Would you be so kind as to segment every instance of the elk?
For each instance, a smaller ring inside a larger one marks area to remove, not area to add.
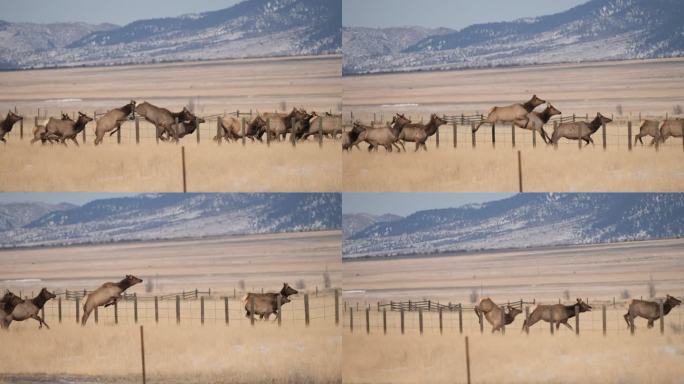
[[[101,306],[107,307],[116,303],[120,299],[123,292],[132,286],[143,282],[143,280],[131,275],[126,275],[125,278],[117,283],[107,282],[89,294],[88,294],[83,307],[83,315],[80,324],[84,327],[90,314],[96,307]]]
[[[278,311],[277,301],[280,296],[281,301],[281,305],[290,302],[289,296],[297,294],[298,291],[290,287],[288,283],[284,283],[280,292],[276,293],[247,293],[242,299],[246,313],[246,318],[251,316],[252,300],[254,300],[254,315],[259,315],[260,319],[264,319],[268,320],[271,314],[278,314],[277,309]]]
[[[518,103],[502,107],[495,106],[489,111],[488,116],[475,127],[473,128],[473,132],[476,132],[480,126],[486,123],[493,124],[500,122],[514,123],[522,127],[520,124],[527,125],[527,115],[531,112],[538,106],[545,103],[546,101],[539,98],[535,95],[533,95],[530,100],[522,104]]]
[[[649,145],[651,146],[655,144],[658,139],[659,141],[660,135],[660,122],[656,120],[644,120],[640,127],[639,132],[634,138],[634,146],[638,141],[643,145],[642,137],[649,136],[654,137]]]
[[[97,120],[95,135],[96,133],[95,145],[99,145],[103,140],[105,133],[110,132],[116,132],[121,128],[121,124],[128,119],[133,117],[135,112],[136,102],[132,99],[129,103],[119,108],[113,109],[104,114],[101,118]]]
[[[41,136],[41,142],[56,140],[60,141],[62,144],[66,145],[66,140],[69,139],[73,141],[78,147],[79,145],[76,136],[85,129],[87,123],[93,120],[93,119],[84,114],[79,111],[79,117],[76,121],[70,120],[65,120],[63,115],[61,120],[56,119],[51,117],[45,126],[45,129]]]
[[[0,121],[0,141],[6,143],[5,135],[11,131],[15,123],[19,121],[23,120],[23,117],[11,111],[9,111],[4,120]]]
[[[368,151],[375,150],[380,146],[383,146],[388,152],[392,152],[392,148],[393,146],[400,150],[397,144],[398,138],[401,131],[405,125],[410,123],[410,120],[401,114],[396,114],[393,118],[392,122],[383,127],[376,127],[361,125],[360,123],[356,123],[359,128],[363,128],[363,130],[352,144],[352,145],[356,145],[362,141],[365,141],[369,143]],[[403,142],[399,142],[403,146]]]
[[[10,291],[7,291],[0,301],[0,328],[6,328],[10,326],[11,320],[6,320],[7,315],[11,314],[16,306],[24,300]]]
[[[670,136],[675,137],[682,137],[684,129],[684,119],[679,118],[673,119],[665,120],[661,126],[660,131],[660,141],[664,143]]]
[[[517,121],[514,123],[524,129],[527,129],[538,132],[546,144],[550,139],[544,129],[544,125],[549,121],[552,116],[561,114],[561,111],[558,110],[549,103],[545,109],[541,112],[537,112],[533,111],[527,114],[527,122],[524,123],[522,120]]]
[[[446,120],[439,117],[435,114],[432,114],[428,123],[424,125],[420,123],[410,123],[403,126],[397,140],[404,141],[415,142],[416,144],[415,151],[418,151],[421,147],[427,152],[427,147],[425,143],[428,138],[436,133],[440,126],[446,124]]]
[[[668,294],[663,304],[663,314],[660,313],[660,306],[658,302],[635,299],[631,300],[627,313],[623,316],[629,328],[634,327],[634,320],[639,316],[648,320],[647,327],[652,328],[654,324],[654,321],[670,313],[673,308],[681,304],[681,300],[671,296]]]
[[[517,315],[521,313],[522,311],[509,305],[506,306],[507,312],[502,308],[496,304],[489,298],[485,297],[480,299],[478,303],[474,308],[474,310],[480,322],[482,321],[482,314],[492,326],[492,333],[502,329],[504,325],[507,325],[512,323]]]
[[[573,140],[582,140],[593,145],[594,143],[591,137],[602,125],[613,121],[599,113],[596,116],[591,122],[568,122],[559,124],[554,130],[549,144],[557,145],[558,141],[562,138]]]
[[[32,318],[40,323],[39,330],[44,324],[49,330],[49,326],[45,322],[38,314],[48,300],[57,297],[54,293],[49,292],[46,288],[42,288],[39,294],[34,298],[30,300],[24,300],[15,306],[11,313],[5,316],[3,324],[7,323],[7,327],[3,326],[6,329],[12,321],[23,321]]]
[[[529,318],[524,321],[523,328],[524,331],[528,330],[534,324],[541,320],[554,324],[557,330],[561,323],[572,330],[573,329],[568,323],[569,319],[575,316],[575,308],[577,307],[580,313],[592,310],[592,307],[585,303],[578,297],[576,303],[572,305],[555,304],[553,305],[538,305],[530,315]]]
[[[328,137],[336,138],[337,134],[341,134],[341,116],[329,115],[327,112],[325,115],[321,116],[313,112],[308,125],[309,127],[308,132],[301,136],[304,141],[311,135],[316,135],[322,132],[322,134]]]
[[[53,142],[52,139],[45,137],[46,129],[45,125],[38,125],[33,128],[33,136],[34,136],[30,142],[32,144],[37,141],[41,141],[44,145],[48,140],[51,144]],[[66,121],[74,121],[67,113],[61,113],[61,120]]]
[[[237,140],[243,137],[242,128],[243,121],[239,118],[234,116],[228,116],[224,117],[220,117],[217,126],[217,135],[212,139],[220,144],[225,139],[226,141]],[[251,121],[245,122],[244,131],[244,137],[254,141],[255,137],[261,141],[259,133],[265,132],[266,126],[266,122],[258,113]]]

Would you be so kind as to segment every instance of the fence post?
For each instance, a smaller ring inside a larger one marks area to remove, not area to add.
[[[136,144],[139,144],[140,140],[139,123],[139,119],[136,115],[135,120],[135,134]]]
[[[319,140],[319,148],[322,147],[323,143],[323,138],[322,117],[319,117],[318,120],[318,130],[319,136],[318,134]]]
[[[457,142],[458,144],[457,135],[457,125],[456,121],[453,121],[453,143],[452,143],[454,148],[457,148]]]
[[[631,151],[632,149],[632,124],[631,119],[628,123],[627,127],[628,129],[628,150]]]
[[[459,310],[458,308],[459,315],[458,313],[459,325],[459,334],[461,334],[463,333],[462,308],[461,304],[459,304]]]
[[[436,144],[436,148],[439,148],[440,137],[439,134],[439,127],[437,127],[437,129],[435,133]]]
[[[403,335],[405,331],[404,312],[403,306],[400,310],[400,322],[401,334]]]
[[[305,320],[305,325],[308,326],[309,326],[310,322],[309,303],[309,298],[308,294],[305,294],[304,296],[304,300]]]
[[[194,125],[196,132],[196,136],[197,142],[199,145],[200,141],[200,128],[199,123],[197,117],[195,117],[194,121]]]
[[[155,296],[154,299],[155,318],[155,323],[157,323],[159,322],[159,318],[158,301],[158,296]]]
[[[554,323],[552,322],[548,323],[550,324],[550,332],[552,336],[554,333]]]
[[[79,323],[80,311],[80,298],[78,297],[77,296],[75,301],[76,307],[76,323]]]
[[[62,300],[60,296],[58,299],[58,318],[60,325],[62,322]]]
[[[527,305],[525,308],[525,325],[528,325],[529,323],[529,308]],[[529,326],[525,326],[524,329],[525,333],[528,334],[529,334]]]
[[[370,311],[368,307],[367,307],[365,311],[366,329],[367,334],[370,334],[370,330],[369,313]]]
[[[290,140],[293,147],[296,147],[296,133],[295,128],[296,126],[294,117],[292,117],[291,120],[291,127]]]
[[[469,345],[468,336],[465,337],[465,342],[466,362],[467,382],[467,384],[471,384],[470,360],[469,351]]]
[[[523,191],[523,184],[522,171],[522,167],[521,152],[519,149],[517,152],[518,171],[519,191],[521,194]]]
[[[224,295],[224,320],[226,325],[229,325],[229,304],[228,297],[225,297]]]
[[[118,324],[118,301],[115,301],[114,304],[114,314],[115,324]]]
[[[350,321],[349,323],[350,327],[350,332],[353,333],[353,307],[350,307],[349,309]]]
[[[574,308],[575,314],[575,331],[576,335],[579,335],[580,333],[580,322],[579,315],[580,317],[579,306],[577,305],[576,304]]]
[[[634,317],[631,311],[628,310],[628,315],[630,326],[630,334],[633,335],[635,334]]]
[[[383,334],[387,335],[387,323],[386,312],[386,308],[383,308]]]
[[[603,335],[606,336],[607,330],[606,311],[606,304],[602,305],[602,327]]]
[[[266,139],[267,147],[270,147],[270,140],[271,122],[270,117],[266,119],[267,126],[266,135]]]
[[[496,145],[495,128],[496,123],[492,123],[491,131],[492,139],[492,146],[494,149]]]
[[[138,321],[138,304],[137,295],[134,295],[134,322],[137,323]]]
[[[203,295],[200,299],[200,309],[201,315],[200,313],[201,319],[201,325],[204,325],[205,321],[205,299]]]
[[[478,319],[479,323],[480,333],[482,334],[484,330],[484,328],[482,312],[478,311],[477,316],[478,314]]]
[[[117,144],[121,144],[121,128],[120,128],[118,129],[117,130]]]
[[[536,148],[536,130],[533,130],[532,133],[532,140],[533,148]]]
[[[423,332],[423,315],[422,308],[419,308],[418,312],[419,316],[419,327],[420,333],[422,336]]]
[[[505,311],[502,307],[501,314],[501,332],[502,336],[505,335]]]
[[[511,125],[511,130],[512,146],[514,149],[516,145],[515,134],[515,125],[513,122]]]
[[[602,139],[603,149],[605,150],[607,146],[606,137],[606,125],[604,122],[602,125]]]
[[[177,295],[176,298],[176,320],[177,324],[180,324],[181,320],[180,311],[180,296]]]
[[[442,311],[442,307],[439,307],[439,325],[440,335],[443,334],[443,320]]]
[[[475,127],[475,123],[473,122],[471,122],[471,129],[472,143],[472,147],[475,148],[476,146],[476,140]]]
[[[664,303],[662,299],[661,299],[659,303],[659,308],[660,320],[659,318],[660,332],[662,334],[664,334]]]
[[[241,131],[242,139],[241,137],[242,145],[244,146],[246,145],[245,128],[245,117],[241,118]]]
[[[252,295],[250,297],[250,323],[253,327],[255,323],[254,309],[255,307],[255,297],[256,296]]]
[[[182,146],[181,149],[182,170],[182,172],[183,192],[186,193],[187,191],[186,172],[186,168],[185,153],[184,146]]]

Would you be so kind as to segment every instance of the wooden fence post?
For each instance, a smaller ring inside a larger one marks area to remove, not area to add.
[[[439,320],[439,325],[440,335],[443,334],[443,320],[442,311],[442,307],[439,307],[439,314],[438,312]]]
[[[117,144],[121,144],[121,129],[119,129],[121,128],[117,129]]]
[[[353,307],[350,307],[349,310],[350,320],[349,324],[350,328],[350,332],[353,333]]]
[[[466,336],[465,339],[465,344],[466,362],[467,382],[467,384],[471,384],[470,360],[469,349],[469,345],[468,336]]]
[[[335,325],[338,325],[339,323],[339,291],[340,290],[336,289],[334,291],[334,295],[335,315]]]
[[[522,167],[521,152],[519,149],[517,152],[518,174],[519,188],[519,192],[522,193],[523,191],[523,186]]]
[[[200,309],[201,325],[204,325],[205,321],[205,299],[203,295],[201,298],[200,296]]]
[[[270,140],[271,122],[270,117],[266,119],[267,126],[266,135],[266,139],[267,147],[270,147]],[[291,128],[292,130],[292,125]]]
[[[386,312],[386,308],[383,308],[383,334],[387,335],[387,323]]]
[[[185,150],[183,145],[181,148],[182,176],[183,192],[185,193],[187,192],[186,171]]]
[[[155,320],[155,323],[158,323],[159,321],[159,317],[158,300],[158,296],[155,296],[154,299]]]
[[[245,128],[245,117],[241,118],[241,131],[242,139],[241,137],[242,145],[244,146],[246,145]]]
[[[143,384],[147,383],[146,382],[146,374],[145,359],[144,340],[144,336],[143,327],[141,324],[140,329],[141,350],[142,371],[142,378]]]
[[[134,322],[137,323],[138,321],[138,304],[137,295],[134,294]]]
[[[370,328],[369,313],[370,311],[368,307],[367,307],[365,311],[366,329],[367,334],[370,334]]]
[[[405,331],[404,313],[404,311],[403,306],[400,310],[400,322],[401,334],[403,335]]]
[[[177,324],[180,324],[181,320],[180,311],[180,296],[177,295],[176,298],[176,320]]]
[[[323,143],[323,138],[322,117],[319,117],[318,120],[318,128],[319,148],[322,147]]]
[[[501,313],[501,326],[500,331],[501,329],[501,334],[502,336],[505,335],[505,312],[502,308]]]
[[[228,297],[224,297],[224,320],[226,325],[229,325],[229,304]]]
[[[456,121],[453,121],[453,141],[452,143],[454,148],[457,148],[458,139],[457,138],[457,125]]]
[[[309,298],[308,294],[305,294],[304,297],[304,301],[305,321],[305,325],[308,327],[310,323],[309,303]]]
[[[58,318],[60,325],[62,322],[62,300],[60,296],[58,299]]]
[[[139,119],[136,115],[135,120],[135,134],[136,144],[139,144],[140,140],[139,121]]]
[[[659,318],[660,332],[662,334],[664,334],[664,303],[662,299],[661,299],[659,303],[659,308],[660,320]]]
[[[419,316],[419,327],[420,333],[422,336],[423,332],[423,315],[422,308],[419,308],[418,312]]]
[[[550,332],[552,336],[554,333],[554,323],[552,322],[548,323],[550,324]]]
[[[296,134],[297,134],[295,130],[296,124],[296,120],[293,116],[291,119],[291,127],[290,140],[293,147],[296,147]]]
[[[495,128],[496,123],[492,123],[491,131],[492,139],[492,146],[494,149],[496,145]]]
[[[118,324],[118,301],[115,301],[114,304],[114,314],[115,324]]]
[[[463,324],[462,311],[462,307],[459,303],[458,315],[459,323],[459,334],[462,334],[463,332]]]
[[[604,151],[607,147],[606,132],[606,125],[604,122],[602,125],[602,141]]]
[[[602,327],[603,335],[606,336],[607,330],[606,311],[606,304],[602,305]]]
[[[222,137],[223,133],[219,133],[221,129],[220,120],[221,120],[221,116],[217,116],[216,126],[217,130],[217,134],[216,138],[217,144],[221,144],[223,140]]]
[[[629,120],[627,125],[628,131],[628,150],[631,151],[632,149],[632,124],[631,120]]]
[[[480,332],[482,334],[484,330],[483,318],[482,313],[478,311],[477,315],[478,317]]]
[[[255,297],[256,296],[252,295],[250,297],[250,323],[253,327],[255,323],[254,308],[255,310]]]
[[[577,305],[576,304],[574,308],[575,314],[575,332],[579,337],[580,331],[580,321],[579,317],[580,315],[579,306]]]
[[[634,317],[631,311],[628,310],[628,315],[630,326],[630,334],[633,335],[635,334]]]
[[[435,133],[436,144],[436,148],[439,148],[440,138],[439,131],[440,131],[438,126],[437,129]]]
[[[516,146],[515,131],[515,125],[513,122],[511,125],[511,131],[512,147],[515,148]]]
[[[80,311],[80,298],[78,297],[77,296],[75,301],[76,307],[76,323],[79,323]]]
[[[526,325],[529,324],[529,308],[527,305],[525,308],[525,323]],[[524,327],[525,334],[529,334],[529,327],[528,326]]]
[[[475,123],[473,122],[471,122],[471,128],[472,144],[472,148],[475,148],[476,146],[476,140],[475,127]]]
[[[200,141],[200,128],[198,119],[197,116],[194,120],[194,125],[196,132],[196,136],[197,142],[199,145]]]
[[[536,132],[534,129],[532,132],[532,140],[533,148],[536,148]]]

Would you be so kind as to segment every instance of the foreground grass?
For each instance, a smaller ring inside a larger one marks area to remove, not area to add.
[[[145,347],[148,382],[219,383],[323,383],[340,381],[341,338],[338,327],[321,325],[308,327],[290,325],[279,328],[273,323],[258,323],[256,327],[212,325],[204,326],[179,326],[171,325],[145,326]],[[2,335],[3,346],[0,350],[0,382],[48,382],[70,377],[74,382],[139,382],[141,369],[139,327],[132,325],[81,328],[77,325],[54,325],[51,330],[37,330],[36,323],[22,323]]]
[[[46,191],[169,192],[183,191],[181,146],[173,144],[142,143],[138,145],[107,143],[100,147],[94,147],[91,142],[78,148],[58,145],[32,146],[25,140],[8,143],[0,152],[0,162],[4,166],[0,169],[1,191]],[[320,192],[339,191],[341,183],[341,161],[339,141],[327,140],[321,149],[315,141],[299,144],[295,149],[288,143],[273,143],[269,148],[265,144],[249,143],[245,146],[234,143],[219,146],[209,140],[198,145],[192,141],[185,143],[187,191],[201,191],[268,192],[275,191]]]

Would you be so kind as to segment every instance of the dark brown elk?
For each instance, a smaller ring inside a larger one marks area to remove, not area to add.
[[[648,322],[646,327],[652,328],[655,320],[657,320],[661,317],[660,306],[658,302],[634,299],[630,302],[628,310],[624,317],[627,324],[630,328],[634,325],[633,322],[637,317],[645,318]],[[673,308],[681,304],[681,300],[680,300],[667,294],[663,304],[663,312],[662,316],[668,315]]]
[[[526,125],[527,121],[527,114],[533,111],[538,106],[545,103],[546,101],[539,98],[535,95],[533,95],[530,100],[524,103],[518,103],[507,106],[501,107],[496,106],[492,108],[485,119],[480,122],[477,126],[473,128],[473,132],[476,132],[480,126],[486,123],[493,124],[500,122],[514,123],[520,126],[520,124]]]
[[[130,118],[132,118],[135,111],[136,102],[132,99],[129,103],[121,107],[109,111],[96,121],[96,138],[94,142],[96,146],[101,143],[104,137],[107,132],[115,132],[121,128],[121,124]]]
[[[188,121],[183,121],[176,124],[175,122],[172,126],[172,129],[175,130],[179,139],[187,135],[194,133],[201,123],[206,123],[205,119],[196,117]]]
[[[568,122],[559,124],[554,130],[549,144],[557,145],[558,141],[562,138],[573,140],[582,140],[593,145],[594,143],[591,137],[602,125],[613,121],[599,113],[596,116],[591,122]]]
[[[228,116],[224,117],[219,117],[217,127],[217,135],[212,139],[220,144],[225,139],[226,141],[235,140],[240,140],[243,136],[243,119],[235,116]],[[259,134],[266,131],[266,121],[258,114],[250,121],[244,119],[244,137],[254,141],[256,139],[261,141]]]
[[[309,130],[302,136],[302,140],[306,140],[309,136],[321,133],[326,137],[335,138],[342,132],[342,120],[340,115],[330,115],[327,113],[321,116],[313,112],[312,116],[309,120]]]
[[[554,324],[556,329],[559,329],[560,323],[572,330],[573,329],[568,323],[569,319],[575,316],[575,307],[577,307],[580,313],[589,311],[593,308],[585,303],[579,298],[577,298],[577,302],[572,305],[555,304],[553,305],[538,305],[523,324],[523,331],[527,330],[536,323],[541,320]]]
[[[251,317],[251,312],[252,298],[254,301],[254,316],[258,315],[262,319],[268,320],[271,314],[278,314],[277,301],[279,297],[281,301],[281,306],[286,303],[290,302],[289,297],[298,293],[298,291],[292,288],[285,282],[280,292],[276,293],[247,293],[242,299],[246,313],[246,317]]]
[[[348,132],[343,132],[342,137],[342,147],[343,151],[350,151],[354,145],[359,150],[358,143],[355,143],[359,136],[365,129],[359,122],[354,122],[353,125],[352,130]]]
[[[41,141],[44,145],[48,140],[45,135],[46,131],[45,125],[38,125],[33,128],[33,138],[30,143],[32,144],[37,141]],[[67,113],[62,113],[61,120],[68,121],[74,121]],[[54,141],[50,140],[48,141],[51,143]]]
[[[9,111],[4,120],[0,124],[0,141],[6,143],[5,135],[11,131],[15,123],[19,121],[23,120],[23,117],[11,111]]]
[[[86,325],[87,320],[91,313],[96,307],[101,306],[107,307],[116,303],[120,299],[123,292],[132,286],[143,282],[143,280],[131,275],[126,275],[126,277],[117,283],[109,282],[105,283],[88,295],[83,306],[83,315],[81,321],[82,326]]]
[[[23,321],[32,318],[40,323],[39,330],[44,324],[49,330],[49,327],[42,318],[38,314],[48,300],[56,297],[56,295],[50,292],[44,287],[37,296],[30,300],[25,300],[15,306],[12,312],[5,316],[4,323],[10,324],[13,321]]]
[[[524,124],[522,120],[515,123],[522,128],[538,132],[542,138],[545,143],[548,143],[550,139],[544,129],[544,125],[549,121],[552,116],[559,115],[562,113],[558,110],[549,103],[545,109],[541,112],[531,111],[527,116],[527,122]]]
[[[414,151],[418,151],[421,147],[427,152],[427,147],[425,143],[428,138],[436,133],[440,126],[446,124],[446,120],[439,117],[435,114],[432,114],[428,123],[424,125],[420,123],[410,123],[403,126],[397,140],[404,141],[415,142],[416,146]]]
[[[45,130],[41,136],[41,142],[57,140],[66,146],[66,139],[72,140],[77,146],[79,145],[76,137],[80,132],[84,130],[88,122],[92,121],[93,119],[84,114],[79,111],[79,117],[76,121],[63,119],[59,120],[51,117],[45,126]]]
[[[0,328],[6,328],[10,326],[11,320],[6,320],[7,315],[11,314],[15,307],[24,300],[10,291],[7,291],[0,301]]]
[[[679,118],[673,119],[665,120],[661,126],[660,131],[660,141],[664,143],[670,136],[682,138],[684,130],[684,119]]]
[[[640,127],[639,132],[634,139],[635,146],[638,141],[643,145],[642,137],[649,136],[654,137],[649,145],[654,145],[659,138],[660,134],[660,122],[656,120],[644,120]]]
[[[482,321],[481,316],[484,316],[488,322],[492,325],[492,333],[503,328],[504,325],[507,325],[512,323],[517,315],[521,313],[522,311],[509,305],[506,306],[507,311],[496,304],[489,298],[486,297],[479,300],[478,304],[473,308],[480,322]]]

